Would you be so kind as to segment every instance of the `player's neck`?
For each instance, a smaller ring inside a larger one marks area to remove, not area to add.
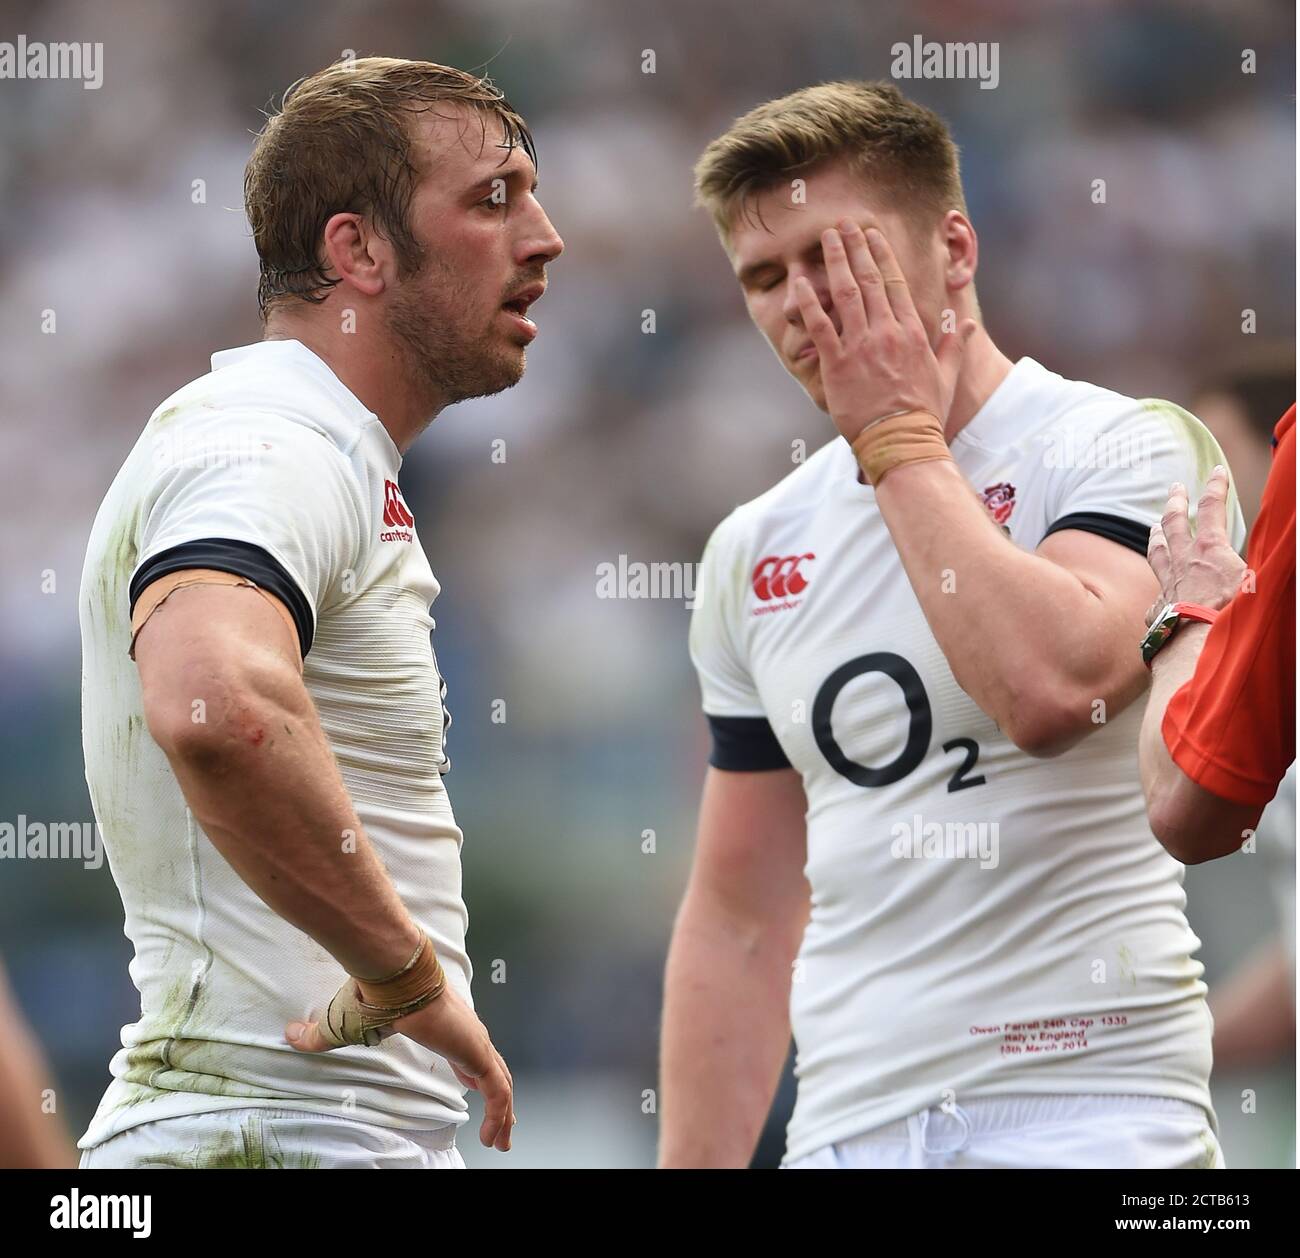
[[[271,316],[264,334],[264,340],[297,340],[319,357],[362,405],[377,416],[402,455],[447,403],[411,386],[410,367],[395,344],[365,341],[359,332],[345,334],[316,326],[309,321]]]
[[[945,439],[950,443],[983,406],[1006,377],[1014,365],[995,345],[984,328],[979,326],[966,347],[961,368],[945,428]]]

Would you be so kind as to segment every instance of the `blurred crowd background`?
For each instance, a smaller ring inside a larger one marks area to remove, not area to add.
[[[102,495],[151,411],[174,389],[207,370],[212,351],[257,340],[256,261],[241,208],[241,174],[264,109],[294,80],[354,50],[486,69],[533,124],[540,155],[540,197],[568,246],[535,313],[541,331],[519,388],[448,410],[406,457],[402,484],[441,586],[435,640],[452,710],[450,794],[461,825],[477,1000],[519,1086],[515,1165],[649,1165],[657,1133],[652,1109],[664,951],[689,864],[707,741],[687,651],[684,601],[598,599],[598,564],[695,562],[715,522],[790,471],[792,440],[817,448],[832,432],[754,332],[706,216],[691,208],[691,165],[706,142],[757,102],[827,78],[888,78],[892,43],[913,39],[998,41],[1001,80],[900,82],[953,126],[981,251],[978,287],[986,323],[1005,352],[1135,396],[1162,396],[1203,411],[1228,447],[1248,513],[1268,465],[1267,433],[1295,389],[1295,6],[1281,1],[1110,3],[1088,0],[905,3],[449,0],[235,0],[217,5],[3,0],[0,39],[103,41],[104,84],[0,82],[0,480],[6,523],[0,543],[0,820],[91,820],[80,752],[77,590],[86,537]],[[79,1136],[102,1091],[121,1026],[137,1016],[120,905],[107,866],[6,861],[0,869],[0,949],[16,995],[48,1053],[68,1126]],[[1294,879],[1289,868],[1237,857],[1188,872],[1189,910],[1213,993],[1282,927],[1273,891]],[[1216,1097],[1230,1166],[1294,1164],[1294,1047],[1282,1042],[1216,1073]],[[792,1092],[787,1078],[758,1161],[775,1162]],[[492,1163],[468,1132],[460,1143],[471,1164]],[[1108,183],[1105,206],[1089,196],[1097,178]]]

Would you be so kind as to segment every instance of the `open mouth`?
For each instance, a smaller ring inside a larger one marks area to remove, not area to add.
[[[500,308],[509,315],[517,335],[531,341],[537,334],[537,326],[528,316],[528,309],[546,290],[545,282],[530,283],[526,289],[521,289],[506,302],[500,303]]]
[[[510,316],[518,334],[530,342],[536,335],[538,330],[536,325],[528,316],[529,307],[545,292],[545,283],[537,282],[522,289],[502,304],[501,309]]]
[[[544,282],[538,281],[523,287],[502,304],[503,308],[523,318],[527,316],[528,308],[544,294],[546,286]]]
[[[536,336],[538,331],[537,325],[522,312],[527,309],[527,303],[512,302],[503,304],[502,309],[514,328],[514,335],[525,343],[531,342]]]

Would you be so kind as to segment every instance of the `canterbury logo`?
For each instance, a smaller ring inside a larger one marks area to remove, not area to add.
[[[808,579],[799,569],[803,562],[816,559],[814,553],[806,553],[802,555],[781,557],[771,556],[761,559],[754,569],[752,577],[754,591],[760,600],[766,600],[800,594],[808,586]]]
[[[385,495],[383,515],[383,523],[390,527],[412,527],[415,519],[404,502],[397,484],[390,480],[385,480]]]

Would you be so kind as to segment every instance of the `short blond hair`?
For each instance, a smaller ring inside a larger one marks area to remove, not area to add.
[[[536,165],[536,154],[529,127],[490,79],[431,62],[369,57],[332,65],[292,85],[258,136],[244,176],[244,199],[260,263],[258,302],[264,319],[272,306],[293,299],[320,301],[337,280],[328,277],[319,251],[323,230],[330,216],[340,212],[366,214],[393,245],[404,274],[419,270],[424,254],[408,223],[410,203],[420,180],[428,172],[414,148],[408,124],[411,116],[446,101],[477,112],[485,129],[489,116],[501,120],[507,148],[522,147]]]
[[[844,160],[863,181],[864,189],[880,193],[889,207],[906,212],[915,227],[928,227],[951,208],[967,213],[960,175],[959,151],[945,122],[936,113],[908,99],[890,82],[834,81],[809,87],[763,104],[736,120],[729,130],[709,144],[694,167],[696,204],[708,209],[723,239],[756,195],[833,160]]]

